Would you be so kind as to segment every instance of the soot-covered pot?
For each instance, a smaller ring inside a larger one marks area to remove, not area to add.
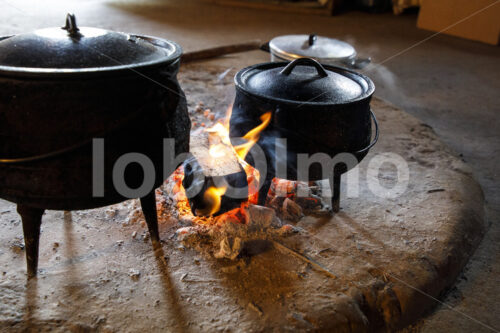
[[[378,128],[375,116],[370,109],[370,101],[375,88],[373,83],[368,77],[347,69],[322,64],[310,58],[300,58],[291,62],[276,62],[253,65],[238,72],[235,78],[236,92],[230,123],[230,136],[234,138],[240,137],[259,124],[261,115],[267,112],[272,111],[272,118],[269,124],[261,134],[257,145],[264,150],[267,161],[266,178],[258,200],[264,200],[271,181],[278,171],[276,165],[283,164],[287,175],[278,174],[283,179],[310,181],[324,179],[325,173],[320,164],[316,163],[311,165],[307,172],[298,169],[298,154],[312,154],[321,153],[333,158],[342,152],[351,154],[356,164],[361,161],[378,138]],[[353,163],[341,164],[335,166],[331,181],[334,191],[332,206],[333,210],[338,210],[339,199],[340,175],[353,167]],[[275,149],[283,145],[276,139],[286,139],[286,149],[281,153]],[[249,154],[247,160],[259,169],[257,162],[252,160],[253,154]],[[376,135],[372,142],[372,118],[376,127]]]
[[[176,79],[182,51],[179,45],[167,40],[86,27],[78,28],[73,15],[68,15],[65,27],[43,29],[20,35],[0,37],[0,198],[17,203],[23,221],[29,277],[36,275],[40,223],[44,209],[71,210],[93,208],[116,203],[128,199],[114,184],[112,171],[116,161],[126,153],[139,153],[148,157],[155,169],[154,188],[158,187],[165,178],[163,167],[163,138],[175,138],[175,154],[189,151],[190,122],[184,94]],[[140,200],[154,244],[159,241],[153,188]],[[124,170],[125,184],[134,189],[143,183],[143,170],[132,164]],[[92,142],[94,138],[104,138],[102,157],[93,158]]]

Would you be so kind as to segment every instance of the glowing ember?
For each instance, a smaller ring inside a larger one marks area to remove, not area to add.
[[[258,171],[248,164],[245,161],[243,167],[247,175],[248,188],[249,194],[248,201],[242,203],[240,207],[229,211],[215,218],[209,217],[210,214],[200,214],[200,216],[194,216],[190,207],[188,199],[184,188],[182,184],[184,177],[184,169],[181,165],[169,178],[165,183],[168,187],[164,190],[173,194],[173,199],[175,204],[176,212],[179,218],[187,218],[199,225],[210,225],[229,222],[238,223],[246,223],[247,217],[246,219],[245,209],[248,205],[257,203],[258,195],[259,176]],[[208,188],[217,190],[209,193],[221,194],[216,187],[212,187]],[[215,208],[220,209],[220,207],[216,207],[218,202],[214,203]],[[210,198],[207,201],[214,200]]]

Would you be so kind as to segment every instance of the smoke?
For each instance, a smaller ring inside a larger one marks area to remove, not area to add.
[[[375,85],[392,91],[401,90],[401,86],[398,82],[397,76],[390,70],[385,66],[380,64],[372,63],[363,70],[362,73],[372,78],[375,83]]]
[[[402,94],[402,88],[398,78],[383,62],[387,57],[382,51],[378,44],[368,44],[358,43],[353,36],[348,35],[343,40],[356,48],[358,58],[371,58],[371,63],[364,68],[358,71],[362,74],[366,75],[374,81],[376,87],[393,92],[398,92],[398,94]],[[378,60],[381,63],[377,63]]]

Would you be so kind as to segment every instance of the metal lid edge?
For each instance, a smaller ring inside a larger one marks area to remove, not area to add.
[[[180,58],[183,52],[182,47],[174,41],[146,35],[136,35],[130,34],[148,41],[157,47],[166,48],[160,44],[169,44],[174,47],[174,51],[172,54],[165,57],[147,62],[142,62],[126,65],[100,67],[78,68],[47,68],[25,67],[17,67],[0,65],[0,76],[4,75],[12,77],[33,78],[33,77],[42,78],[52,78],[94,75],[112,75],[119,72],[127,70],[135,71],[140,69],[163,65],[169,64],[174,62]],[[8,36],[0,36],[0,41],[12,37],[13,35]]]
[[[306,57],[308,56],[301,56],[297,54],[287,52],[283,50],[276,46],[273,42],[273,38],[269,43],[269,49],[271,53],[282,59],[291,61],[296,59],[299,58]],[[325,58],[309,57],[318,61],[327,63],[330,61],[336,62],[340,62],[344,60],[355,58],[357,55],[357,51],[356,51],[353,46],[353,54],[349,56],[345,57],[329,58]]]
[[[241,70],[235,75],[234,82],[236,89],[240,91],[258,98],[276,102],[290,104],[300,106],[322,106],[337,105],[335,106],[347,105],[361,101],[372,96],[375,90],[375,86],[372,80],[368,77],[352,70],[341,67],[322,64],[327,69],[344,71],[361,78],[367,83],[367,88],[360,96],[344,102],[338,103],[298,101],[291,100],[274,97],[253,92],[245,87],[245,85],[242,80],[242,76],[248,71],[257,69],[261,67],[287,66],[288,62],[267,62],[246,67]]]

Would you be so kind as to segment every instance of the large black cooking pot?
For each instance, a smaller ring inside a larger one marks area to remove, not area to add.
[[[267,161],[266,183],[276,175],[275,163],[286,157],[286,176],[278,175],[286,179],[310,181],[323,179],[326,174],[319,163],[311,164],[305,179],[301,178],[305,174],[297,172],[297,154],[308,154],[323,153],[332,158],[341,153],[348,153],[352,155],[355,162],[361,161],[378,138],[378,128],[374,114],[370,111],[370,101],[375,88],[373,83],[368,77],[347,69],[321,64],[311,58],[300,58],[291,62],[266,63],[250,66],[238,72],[235,78],[236,94],[230,121],[230,135],[234,138],[240,137],[261,123],[260,116],[265,113],[271,111],[272,117],[270,124],[261,134],[258,144],[264,151]],[[353,167],[353,163],[339,163],[335,168],[335,179],[331,182],[340,182],[340,175]],[[276,153],[276,139],[286,139],[286,154]],[[253,154],[248,154],[247,161],[258,168],[258,163],[252,159]],[[376,135],[372,142],[372,118],[376,126]],[[265,183],[263,189],[267,195],[267,187]],[[338,191],[339,186],[334,186],[334,192]],[[266,199],[261,194],[260,199]]]
[[[44,29],[14,36],[0,37],[0,197],[18,204],[18,211],[22,215],[30,276],[36,274],[36,261],[40,220],[44,209],[72,210],[95,208],[129,199],[117,190],[113,183],[112,170],[117,159],[128,153],[138,153],[148,156],[155,168],[154,187],[158,187],[165,178],[163,167],[163,138],[175,138],[175,154],[189,151],[190,122],[184,94],[176,79],[182,50],[176,43],[162,39],[115,32],[87,27],[77,28],[74,15],[68,15],[65,27]],[[159,241],[153,188],[141,201],[153,242]],[[144,177],[143,169],[132,163],[125,171],[125,182],[131,189],[140,186]],[[92,138],[104,138],[104,162],[93,167]],[[103,180],[104,195],[94,196],[93,172],[104,173],[95,179]]]

